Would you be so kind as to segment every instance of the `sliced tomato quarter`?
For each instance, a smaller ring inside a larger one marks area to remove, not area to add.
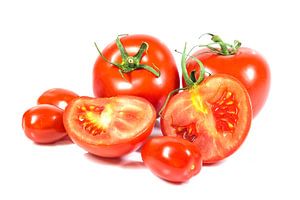
[[[154,107],[146,100],[140,97],[126,96],[117,96],[119,97],[103,98],[97,98],[81,97],[74,100],[68,105],[64,114],[64,123],[67,133],[74,142],[87,151],[98,156],[105,157],[120,157],[138,148],[150,134],[154,126],[156,115]]]
[[[204,163],[214,163],[227,157],[237,150],[246,138],[250,128],[252,117],[252,110],[249,96],[244,86],[236,79],[228,75],[219,74],[213,75],[207,78],[201,83],[172,97],[163,113],[161,117],[161,127],[164,135],[181,137],[194,143],[200,148],[202,157]]]

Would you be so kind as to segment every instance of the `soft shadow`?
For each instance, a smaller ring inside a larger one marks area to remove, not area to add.
[[[225,161],[226,160],[221,160],[223,161],[219,161],[215,163],[203,163],[203,166],[206,167],[214,167],[222,165]]]
[[[68,137],[70,136],[65,136],[65,137],[58,141],[53,143],[45,144],[39,143],[35,143],[36,145],[41,146],[57,146],[68,145],[73,144],[73,141]]]
[[[105,165],[112,165],[117,166],[123,168],[136,169],[141,168],[145,168],[144,163],[140,161],[130,160],[130,159],[126,157],[122,158],[110,158],[100,157],[89,153],[85,153],[84,156],[89,160],[90,160],[95,163]]]

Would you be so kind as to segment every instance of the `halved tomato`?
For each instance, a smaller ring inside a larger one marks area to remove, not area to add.
[[[252,118],[252,113],[250,99],[246,89],[238,80],[228,75],[219,74],[210,76],[198,85],[194,85],[189,89],[182,92],[176,95],[171,98],[161,116],[161,127],[164,135],[181,137],[197,144],[201,151],[202,158],[204,163],[214,163],[227,157],[237,150],[246,137],[249,131]]]
[[[156,118],[156,113],[154,107],[146,100],[140,97],[126,96],[117,96],[119,97],[103,98],[80,97],[70,102],[65,111],[64,116],[64,125],[68,134],[73,141],[88,152],[103,157],[120,157],[138,148],[150,134],[154,126]]]

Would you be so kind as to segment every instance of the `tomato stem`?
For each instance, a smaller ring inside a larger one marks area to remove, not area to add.
[[[186,55],[186,42],[184,48],[184,49],[182,53],[181,64],[182,72],[184,80],[186,84],[187,85],[191,87],[191,86],[200,84],[203,80],[205,76],[205,69],[202,62],[200,60],[193,56],[189,55],[191,52],[190,50],[188,55],[187,53]],[[193,59],[199,66],[200,68],[200,75],[198,79],[196,80],[195,76],[195,72],[193,70],[190,75],[188,74],[186,66],[186,60],[189,58]],[[175,50],[177,53],[181,53],[179,51]],[[196,47],[192,47],[193,50]]]
[[[160,77],[160,71],[153,63],[154,67],[142,64],[140,62],[145,52],[147,53],[149,46],[146,42],[143,42],[140,47],[138,52],[133,56],[129,56],[120,40],[119,35],[116,40],[116,44],[120,52],[122,58],[122,62],[120,63],[116,63],[108,60],[101,52],[96,43],[94,43],[102,59],[108,63],[113,65],[119,68],[119,71],[122,76],[125,80],[124,73],[128,73],[135,70],[139,69],[143,69],[148,71],[153,74],[157,77]]]
[[[187,44],[185,43],[184,49],[182,53],[176,50],[174,51],[182,54],[181,62],[182,72],[185,82],[187,86],[185,87],[176,89],[172,91],[168,94],[167,98],[164,103],[161,109],[158,114],[159,114],[160,117],[162,113],[168,103],[170,99],[173,95],[181,90],[186,90],[194,86],[199,84],[203,81],[205,73],[205,70],[203,65],[201,61],[196,58],[197,57],[187,55],[186,52],[186,46]],[[188,73],[186,67],[186,62],[187,58],[190,58],[197,62],[197,63],[200,67],[200,75],[198,79],[196,79],[195,75],[195,71],[193,70],[190,75]],[[191,52],[192,51],[188,52],[191,53]]]
[[[241,42],[237,40],[234,40],[234,44],[233,45],[226,43],[222,40],[220,36],[209,33],[205,33],[200,36],[199,39],[206,35],[212,36],[211,37],[211,41],[212,39],[213,43],[211,43],[203,45],[198,45],[198,47],[204,47],[208,48],[211,52],[217,53],[217,54],[225,56],[232,55],[236,54],[238,50],[241,46]],[[214,47],[213,45],[217,45],[220,47],[218,48]]]

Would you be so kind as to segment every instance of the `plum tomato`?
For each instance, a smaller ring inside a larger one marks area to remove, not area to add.
[[[155,174],[159,177],[168,181],[180,183],[181,182],[185,182],[195,175],[199,173],[202,165],[202,159],[200,151],[198,147],[194,144],[188,141],[178,137],[159,136],[152,138],[146,142],[141,151],[142,158],[146,166]]]
[[[63,138],[67,135],[63,123],[63,110],[57,107],[52,105],[48,105],[44,104],[45,105],[38,105],[26,111],[23,116],[22,121],[22,126],[25,133],[28,138],[37,143],[45,144],[49,143],[53,143]]]
[[[64,125],[69,136],[74,142],[84,149],[92,154],[103,157],[119,157],[129,153],[137,149],[146,139],[150,134],[154,126],[156,119],[156,113],[154,107],[144,98],[132,96],[116,96],[118,97],[104,98],[79,97],[70,102],[65,111],[64,116]]]
[[[75,93],[69,90],[60,88],[54,88],[46,91],[38,98],[37,103],[40,104],[47,104],[54,105],[64,110],[65,108],[71,100],[79,96]]]

